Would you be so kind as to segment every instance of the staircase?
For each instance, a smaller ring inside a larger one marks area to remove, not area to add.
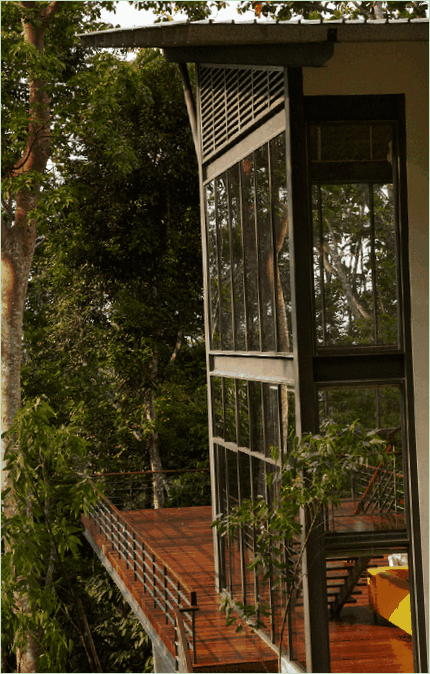
[[[364,556],[356,557],[345,557],[343,558],[331,559],[326,561],[327,589],[329,610],[332,615],[339,614],[341,610],[344,606],[355,605],[368,605],[367,584],[367,569],[387,565],[387,560],[385,556],[373,557]]]

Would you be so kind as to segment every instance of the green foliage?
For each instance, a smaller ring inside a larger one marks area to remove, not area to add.
[[[347,426],[328,421],[321,425],[321,432],[316,435],[309,434],[299,437],[292,435],[288,453],[272,457],[279,461],[279,472],[267,475],[270,491],[275,495],[270,505],[264,501],[252,502],[244,499],[241,504],[212,524],[220,535],[233,539],[244,526],[255,532],[255,549],[253,558],[248,567],[260,574],[263,582],[271,578],[275,587],[280,585],[286,597],[286,611],[293,594],[301,584],[301,560],[309,535],[320,522],[320,516],[329,505],[338,506],[342,495],[350,483],[350,476],[365,462],[375,465],[387,463],[387,455],[381,451],[387,444],[374,431],[367,432],[357,421]],[[232,608],[256,630],[265,626],[262,617],[268,615],[266,605],[246,605],[227,596],[223,600],[222,608],[226,610],[228,624],[236,621]],[[301,549],[298,555],[288,543],[301,540]],[[305,533],[300,511],[306,512],[307,522]]]
[[[62,606],[58,601],[57,584],[67,580],[69,565],[79,557],[80,535],[79,516],[96,498],[90,481],[78,472],[86,453],[86,442],[74,433],[72,428],[57,425],[54,412],[46,401],[39,399],[23,407],[16,415],[13,425],[6,435],[9,440],[5,454],[6,467],[10,476],[10,488],[2,496],[7,498],[8,506],[3,514],[2,527],[5,549],[2,561],[2,625],[7,641],[13,640],[14,646],[22,648],[29,634],[40,643],[41,651],[39,665],[42,671],[50,672],[63,671],[72,643],[60,625],[58,616]],[[24,602],[29,605],[30,611],[23,611]]]
[[[42,392],[55,402],[64,423],[75,422],[91,444],[90,462],[95,470],[113,471],[149,468],[146,444],[157,430],[164,467],[191,467],[207,453],[207,432],[204,343],[202,337],[202,285],[197,168],[180,81],[175,65],[167,64],[157,51],[142,51],[134,64],[116,61],[113,82],[101,78],[95,99],[115,100],[115,120],[122,120],[115,133],[117,148],[132,148],[133,162],[121,150],[117,164],[112,160],[112,148],[105,143],[105,129],[89,118],[99,112],[85,112],[87,121],[74,139],[80,154],[62,163],[62,209],[46,199],[38,211],[43,214],[43,236],[36,251],[25,316],[25,356],[22,375],[24,395],[30,397]],[[148,392],[154,392],[156,416],[152,421],[147,416]],[[171,359],[179,332],[184,335],[177,358]],[[73,197],[67,206],[64,202],[66,192]]]
[[[234,3],[237,7],[237,13],[242,14],[248,11],[254,11],[257,17],[263,16],[285,21],[301,17],[312,20],[345,18],[354,19],[361,17],[374,18],[374,2],[362,2],[342,1],[330,2],[308,1],[291,1],[285,2],[274,0],[268,0],[261,2],[254,0],[241,0]],[[186,1],[172,2],[129,2],[136,7],[147,10],[152,10],[159,18],[158,20],[173,20],[178,12],[185,15],[191,22],[211,18],[212,12],[216,12],[226,6],[225,2],[219,0],[210,2],[190,2]],[[428,10],[428,3],[423,1],[393,2],[380,2],[383,11],[389,18],[426,17]]]

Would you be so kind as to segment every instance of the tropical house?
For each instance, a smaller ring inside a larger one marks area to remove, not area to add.
[[[273,495],[265,476],[278,470],[272,448],[287,452],[289,431],[315,433],[326,417],[348,424],[357,418],[387,438],[387,450],[392,453],[392,469],[364,465],[338,509],[326,513],[322,533],[315,536],[302,560],[303,586],[288,612],[281,650],[283,671],[338,672],[427,671],[428,593],[428,77],[428,20],[259,22],[249,23],[175,22],[139,28],[110,30],[81,36],[85,47],[161,47],[167,60],[179,63],[200,172],[212,497],[212,507],[123,512],[105,501],[84,522],[87,537],[153,640],[155,671],[276,671],[284,600],[278,585],[247,568],[255,550],[255,535],[246,527],[236,536],[219,535],[209,525],[246,498],[271,502]],[[220,595],[249,604],[265,600],[270,607],[270,617],[256,634],[236,633],[217,608]],[[187,63],[196,64],[196,97],[189,83]]]

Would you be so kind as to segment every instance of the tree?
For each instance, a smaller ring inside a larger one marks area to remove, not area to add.
[[[74,418],[91,444],[92,468],[115,471],[150,468],[149,454],[155,431],[158,435],[159,451],[167,467],[174,468],[179,446],[186,442],[177,429],[184,426],[184,413],[195,417],[188,427],[205,427],[204,350],[202,339],[202,290],[196,161],[176,66],[166,64],[160,55],[151,51],[141,53],[134,64],[118,62],[98,74],[105,107],[111,99],[117,107],[115,119],[122,119],[116,145],[132,146],[136,159],[134,169],[125,172],[112,162],[112,152],[90,118],[99,114],[97,107],[83,115],[78,156],[63,164],[64,186],[74,195],[73,203],[56,218],[47,217],[44,230],[46,238],[37,250],[26,315],[26,358],[23,384],[27,395],[33,396],[42,390],[61,410],[65,420]],[[193,440],[187,430],[187,461],[200,460],[201,449],[193,453]],[[152,371],[155,354],[158,373]]]
[[[74,427],[78,436],[86,440],[88,450],[82,462],[89,472],[149,469],[148,445],[155,429],[159,436],[159,446],[164,468],[195,466],[207,457],[207,428],[204,344],[202,340],[202,292],[196,161],[176,66],[167,64],[158,52],[142,52],[134,64],[100,57],[96,62],[99,92],[91,82],[81,95],[91,102],[79,115],[80,128],[74,139],[75,155],[69,158],[57,157],[55,172],[61,175],[61,190],[71,198],[63,209],[47,200],[39,205],[40,218],[39,235],[29,285],[24,323],[22,389],[25,402],[43,393],[57,410],[56,423]],[[107,607],[96,609],[105,594],[114,590],[97,569],[88,578],[88,551],[83,558],[72,560],[67,584],[82,602],[101,665],[110,670],[132,660],[116,642],[114,650],[122,656],[107,666],[106,642],[113,642],[107,619],[101,622],[98,615],[107,613]],[[75,643],[66,656],[68,666],[95,667],[88,643],[86,656],[79,633],[60,613],[55,616],[60,630]],[[106,126],[97,127],[99,93],[108,118],[121,119],[114,148],[105,141]],[[70,595],[61,591],[65,578],[56,565],[58,584],[56,611],[61,605],[68,609],[75,625],[80,626]],[[140,639],[131,615],[123,618],[120,604],[111,610],[123,622],[124,639]],[[147,423],[144,407],[148,390],[154,393],[155,421]],[[133,168],[114,157],[118,148],[133,148]],[[151,366],[154,348],[158,355],[158,376],[155,385],[151,380]],[[93,596],[86,588],[99,588]]]
[[[94,3],[24,2],[14,3],[3,2],[2,7],[2,104],[4,112],[2,119],[2,341],[2,429],[4,433],[10,429],[21,402],[21,351],[24,307],[30,271],[37,240],[36,224],[37,208],[46,191],[45,173],[53,146],[62,147],[67,143],[58,131],[58,121],[70,113],[64,106],[64,97],[73,90],[72,80],[78,70],[87,67],[79,64],[74,33],[78,30],[97,26],[101,5],[111,9],[114,3]],[[5,441],[2,435],[2,484],[6,492],[4,506],[7,517],[20,515],[18,507],[22,507],[9,483],[7,466],[4,462]],[[26,650],[20,650],[19,671],[37,671],[38,645],[28,634]],[[30,609],[25,593],[21,597],[21,607],[25,615]],[[51,104],[56,102],[63,97],[63,107],[51,109]]]
[[[301,16],[305,19],[334,19],[343,17],[353,19],[360,17],[368,19],[383,18],[387,15],[391,18],[405,18],[409,17],[426,18],[428,10],[428,3],[423,1],[397,2],[357,2],[353,1],[331,2],[306,2],[296,1],[286,2],[271,0],[264,2],[252,0],[242,0],[236,3],[238,13],[242,14],[249,10],[254,11],[258,19],[262,16],[283,21],[287,21]],[[150,2],[129,2],[140,9],[150,9],[163,20],[171,20],[178,12],[183,13],[192,21],[210,18],[212,12],[224,8],[227,3],[222,0],[215,0],[211,2]]]

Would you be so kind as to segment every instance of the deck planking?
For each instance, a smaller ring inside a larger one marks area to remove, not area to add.
[[[181,579],[187,585],[196,591],[199,610],[196,617],[197,663],[194,667],[195,672],[256,672],[277,671],[277,655],[262,639],[246,628],[242,633],[236,633],[235,626],[226,626],[225,614],[219,610],[219,596],[215,590],[213,539],[211,525],[211,506],[205,507],[181,508],[124,512],[120,513],[145,541]],[[343,608],[341,617],[329,622],[331,661],[331,672],[413,672],[412,639],[400,629],[390,624],[373,625],[373,614],[367,606]],[[92,521],[83,517],[84,525],[112,564],[170,652],[174,655],[173,629],[166,621],[161,609],[155,608],[151,596],[142,592],[142,583],[134,581],[133,573],[112,549],[109,543]],[[296,633],[297,656],[304,660],[304,641],[303,634]]]

